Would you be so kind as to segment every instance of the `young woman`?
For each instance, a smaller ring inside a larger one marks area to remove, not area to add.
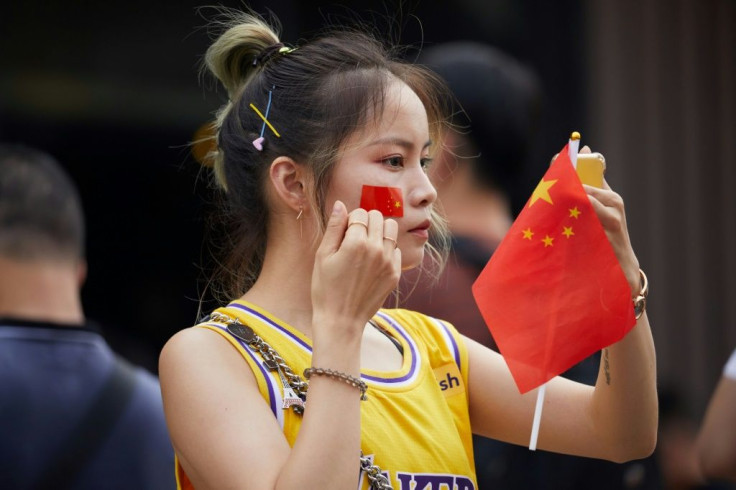
[[[225,195],[233,230],[217,244],[231,251],[217,274],[229,287],[230,304],[213,312],[204,323],[175,334],[161,353],[160,372],[166,415],[178,459],[177,472],[181,488],[332,489],[374,488],[475,490],[471,433],[521,444],[528,443],[536,394],[520,395],[501,356],[459,335],[451,325],[410,311],[380,309],[404,269],[419,266],[427,250],[429,233],[443,234],[442,222],[434,215],[436,193],[426,174],[442,122],[445,94],[428,71],[393,59],[377,41],[364,34],[335,32],[290,50],[282,45],[273,29],[256,17],[243,14],[209,48],[205,63],[227,88],[230,100],[219,112],[214,174]],[[543,449],[620,461],[649,455],[655,446],[657,419],[654,347],[645,313],[626,337],[608,349],[608,383],[602,373],[595,388],[559,378],[549,382],[538,446]],[[589,189],[591,201],[603,224],[635,296],[640,289],[637,259],[629,243],[621,198],[609,190]],[[390,205],[402,208],[387,219],[380,211],[360,208],[366,185],[398,190]]]

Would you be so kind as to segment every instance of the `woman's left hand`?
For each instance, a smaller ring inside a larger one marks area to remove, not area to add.
[[[633,250],[628,233],[624,206],[624,202],[620,195],[614,192],[605,180],[602,189],[586,185],[583,186],[611,244],[630,286],[632,293],[632,297],[638,295],[640,288],[639,263]]]

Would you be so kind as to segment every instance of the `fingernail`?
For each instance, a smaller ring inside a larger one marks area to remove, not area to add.
[[[332,215],[334,216],[338,214],[340,206],[339,205],[340,201],[335,201],[335,202],[333,206]]]

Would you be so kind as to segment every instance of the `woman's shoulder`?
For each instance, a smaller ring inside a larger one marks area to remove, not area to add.
[[[167,373],[182,373],[190,370],[201,369],[207,366],[231,364],[240,362],[240,357],[224,336],[211,329],[200,324],[182,329],[170,338],[163,347],[159,359],[159,370],[162,381]]]
[[[215,347],[223,343],[217,339],[221,335],[217,335],[209,329],[200,324],[188,327],[178,331],[166,343],[162,351],[162,355],[169,352],[176,353],[195,353],[200,354],[205,353],[209,350],[202,347]]]

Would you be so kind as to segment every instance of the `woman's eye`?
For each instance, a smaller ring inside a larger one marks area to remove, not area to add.
[[[425,157],[420,160],[421,167],[426,171],[431,166],[433,159],[428,157]]]
[[[395,167],[397,168],[403,166],[403,157],[401,156],[392,156],[386,158],[382,160],[384,164],[385,164],[391,167]]]

